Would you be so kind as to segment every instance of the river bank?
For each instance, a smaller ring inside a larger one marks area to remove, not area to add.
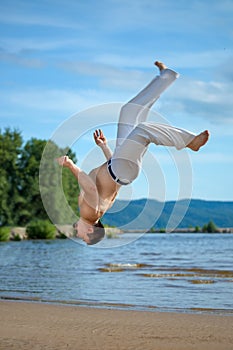
[[[61,226],[57,227],[56,238],[74,237],[73,236],[74,234],[72,225],[59,225]],[[18,238],[19,240],[23,240],[27,239],[26,227],[13,227],[10,232],[10,240],[15,240]],[[142,230],[126,230],[124,231],[117,228],[113,228],[109,227],[105,229],[107,237],[112,238],[120,234],[129,233],[143,233],[146,231]],[[197,232],[195,228],[178,228],[173,230],[172,229],[172,233],[202,233],[204,232],[200,231]],[[233,233],[233,228],[227,227],[223,228],[218,228],[218,232],[215,233]],[[170,231],[168,232],[162,229],[154,229],[150,231],[147,232],[150,233],[171,233]]]
[[[97,350],[101,349],[106,350],[128,350],[132,349],[163,350],[231,350],[233,342],[232,328],[233,324],[233,317],[229,316],[180,314],[174,313],[157,313],[137,311],[107,310],[91,308],[43,304],[38,303],[8,302],[0,302],[0,315],[1,319],[0,336],[1,340],[0,345],[0,350],[29,350],[34,349],[65,350]]]

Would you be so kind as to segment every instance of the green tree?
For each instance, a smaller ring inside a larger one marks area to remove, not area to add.
[[[206,223],[203,227],[202,231],[205,232],[210,233],[214,233],[219,231],[217,227],[213,221],[209,221],[207,225]]]
[[[3,241],[8,241],[10,238],[10,228],[8,227],[0,227],[0,242]]]
[[[55,161],[55,158],[68,153],[75,163],[76,160],[75,155],[70,149],[63,149],[58,147],[54,142],[32,138],[23,145],[23,140],[19,131],[7,129],[2,133],[0,129],[0,139],[1,143],[0,154],[0,196],[1,200],[0,213],[0,226],[13,225],[26,226],[32,219],[47,219],[49,217],[57,223],[67,221],[75,220],[77,212],[77,196],[79,192],[79,187],[77,181],[69,171],[58,166]],[[48,212],[48,208],[52,208],[52,219]],[[41,182],[39,187],[39,178],[40,176]],[[47,204],[45,210],[44,205]]]
[[[51,141],[40,140],[33,138],[26,143],[22,152],[21,162],[22,174],[22,192],[27,202],[25,208],[25,212],[29,212],[31,219],[47,219],[48,217],[55,223],[63,222],[67,218],[66,213],[63,209],[65,200],[73,210],[77,210],[77,197],[79,189],[77,181],[69,171],[58,166],[55,160],[58,156],[68,153],[71,158],[76,162],[75,154],[69,149],[60,149],[55,143]],[[64,192],[64,199],[60,194]]]
[[[31,138],[24,146],[22,150],[21,155],[19,162],[20,176],[20,189],[21,197],[23,197],[23,200],[18,207],[18,224],[22,226],[26,225],[32,218],[46,219],[47,216],[42,204],[39,189],[39,166],[43,150],[46,144],[46,140],[40,140],[35,138]]]
[[[72,158],[74,162],[76,161],[75,154],[69,149],[60,149],[54,142],[50,141],[46,144],[40,164],[40,189],[44,207],[51,221],[57,224],[65,224],[74,222],[76,220],[77,212],[77,198],[79,191],[79,187],[76,179],[68,169],[60,167],[55,161],[56,158],[67,153],[71,159]]]
[[[195,226],[195,228],[194,232],[198,233],[201,232],[201,228],[199,226]]]
[[[33,220],[28,224],[26,229],[27,235],[29,239],[54,239],[56,234],[56,229],[54,225],[52,224],[47,220]]]
[[[20,174],[18,164],[23,142],[21,134],[18,130],[11,130],[7,128],[2,132],[0,129],[0,145],[1,143],[0,152],[0,196],[1,200],[0,209],[0,224],[1,226],[14,224],[17,220],[17,205],[23,201],[23,199],[20,194],[20,185],[19,176]]]

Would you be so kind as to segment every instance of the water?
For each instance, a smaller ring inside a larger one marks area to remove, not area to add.
[[[62,303],[87,306],[157,311],[202,312],[210,312],[224,314],[233,314],[233,234],[215,234],[211,235],[193,234],[147,234],[132,243],[109,249],[97,249],[83,246],[71,240],[9,242],[0,244],[0,299],[26,300]],[[130,235],[123,235],[122,239],[127,241]]]

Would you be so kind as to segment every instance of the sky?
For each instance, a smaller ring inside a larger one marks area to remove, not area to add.
[[[33,137],[47,140],[62,132],[65,123],[76,114],[79,123],[70,132],[72,136],[69,146],[75,151],[79,165],[86,171],[104,161],[104,157],[93,143],[92,133],[95,128],[102,127],[113,147],[119,107],[137,93],[158,73],[153,64],[155,60],[159,60],[180,73],[180,77],[161,97],[153,108],[155,121],[157,120],[156,111],[169,123],[198,133],[208,128],[211,135],[208,144],[197,153],[185,150],[180,153],[151,145],[140,177],[133,185],[124,189],[121,198],[142,198],[147,196],[161,200],[173,200],[184,198],[233,201],[233,156],[232,152],[233,122],[233,45],[233,1],[204,0],[200,1],[192,0],[103,0],[99,2],[92,0],[33,0],[1,0],[0,5],[0,126],[2,131],[7,127],[19,129],[25,142]],[[101,112],[106,118],[99,118]],[[76,140],[74,135],[77,130]]]

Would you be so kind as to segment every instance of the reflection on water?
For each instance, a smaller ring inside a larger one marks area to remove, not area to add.
[[[11,299],[59,302],[68,304],[100,307],[133,309],[211,312],[226,314],[233,313],[233,268],[232,259],[233,235],[171,234],[147,234],[134,242],[120,247],[108,249],[92,249],[80,245],[71,240],[53,241],[29,241],[0,243],[0,298]],[[126,234],[120,238],[129,240]]]

